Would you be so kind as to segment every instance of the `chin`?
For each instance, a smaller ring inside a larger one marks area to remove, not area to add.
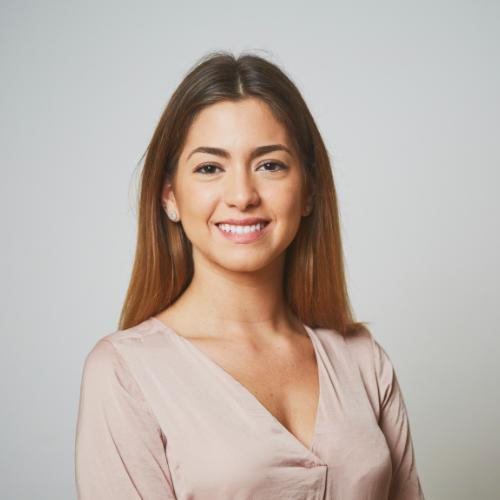
[[[256,272],[267,270],[268,266],[272,263],[272,260],[268,258],[260,258],[257,256],[254,257],[242,255],[238,256],[234,254],[238,253],[233,251],[232,255],[222,261],[221,262],[220,257],[216,260],[216,264],[227,271],[247,273]]]

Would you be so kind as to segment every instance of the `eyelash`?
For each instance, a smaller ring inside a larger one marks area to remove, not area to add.
[[[277,170],[269,170],[267,171],[273,173],[281,170],[285,170],[288,168],[284,163],[276,161],[267,161],[263,163],[260,166],[264,165],[273,164],[280,166],[281,168]],[[211,163],[207,163],[200,166],[194,170],[195,173],[200,172],[203,168],[207,167],[211,167],[221,168]],[[204,175],[213,175],[214,172],[208,173],[204,173]]]

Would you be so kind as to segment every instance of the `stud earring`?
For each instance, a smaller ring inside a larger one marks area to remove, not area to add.
[[[177,212],[174,210],[168,211],[167,205],[165,204],[164,203],[163,207],[169,218],[174,222],[178,220]]]

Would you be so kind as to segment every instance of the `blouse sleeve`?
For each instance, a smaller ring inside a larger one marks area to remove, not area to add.
[[[141,499],[155,500],[176,499],[166,458],[164,436],[139,387],[129,370],[125,362],[110,340],[104,338],[99,340],[87,356],[84,363],[80,390],[80,401],[76,428],[75,451],[75,469],[77,493],[80,500],[118,500]]]
[[[392,479],[388,500],[425,500],[418,474],[416,465],[408,415],[403,396],[394,367],[386,351],[380,346],[376,340],[372,337],[375,354],[375,364],[378,379],[380,402],[380,414],[379,425],[384,434],[390,450],[392,465]]]

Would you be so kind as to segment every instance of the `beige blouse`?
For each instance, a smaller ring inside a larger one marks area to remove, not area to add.
[[[174,499],[187,500],[387,500],[425,500],[417,471],[408,417],[403,397],[391,360],[367,329],[345,338],[334,330],[304,326],[314,346],[319,370],[320,394],[312,445],[308,448],[280,423],[251,392],[191,342],[154,316],[131,328],[116,331],[99,339],[87,356],[83,368],[75,447],[75,467],[78,498],[82,500]]]

